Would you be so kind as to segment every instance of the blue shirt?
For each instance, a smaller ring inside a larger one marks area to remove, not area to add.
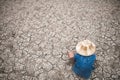
[[[75,73],[76,74],[79,76],[84,77],[82,78],[88,79],[90,76],[93,69],[94,71],[94,63],[96,59],[96,55],[95,54],[88,56],[83,56],[77,53],[74,55],[74,57],[75,63],[72,68],[72,69]]]

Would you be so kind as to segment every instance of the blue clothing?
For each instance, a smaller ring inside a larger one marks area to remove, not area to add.
[[[72,68],[72,69],[75,73],[76,74],[79,76],[80,76],[86,79],[90,78],[91,73],[94,69],[94,63],[96,59],[96,55],[95,54],[88,56],[83,56],[77,53],[74,55],[74,57],[75,63]]]

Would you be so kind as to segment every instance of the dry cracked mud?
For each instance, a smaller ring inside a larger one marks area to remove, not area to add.
[[[85,39],[89,39],[95,43],[97,47],[96,54],[97,55],[96,68],[92,75],[90,79],[93,80],[120,80],[120,0],[0,0],[0,80],[82,80],[78,77],[71,71],[71,65],[66,64],[68,61],[67,52],[71,50],[75,50],[75,47],[78,42]]]

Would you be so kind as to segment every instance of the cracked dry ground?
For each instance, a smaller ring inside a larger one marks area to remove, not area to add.
[[[95,43],[97,47],[96,53],[97,57],[96,68],[91,77],[91,80],[120,80],[120,0],[0,0],[0,80],[82,80],[79,78],[71,71],[71,65],[67,65],[68,62],[67,51],[74,50],[77,43],[78,42],[85,39],[89,39]]]

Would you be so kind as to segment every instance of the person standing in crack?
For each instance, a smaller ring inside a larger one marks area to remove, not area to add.
[[[88,40],[84,40],[80,42],[76,45],[76,52],[72,51],[68,53],[68,56],[71,60],[73,58],[74,59],[74,63],[72,69],[73,72],[77,75],[81,77],[86,80],[90,79],[91,74],[94,69],[95,69],[94,65],[96,58],[95,52],[96,48],[95,44],[92,42]]]

